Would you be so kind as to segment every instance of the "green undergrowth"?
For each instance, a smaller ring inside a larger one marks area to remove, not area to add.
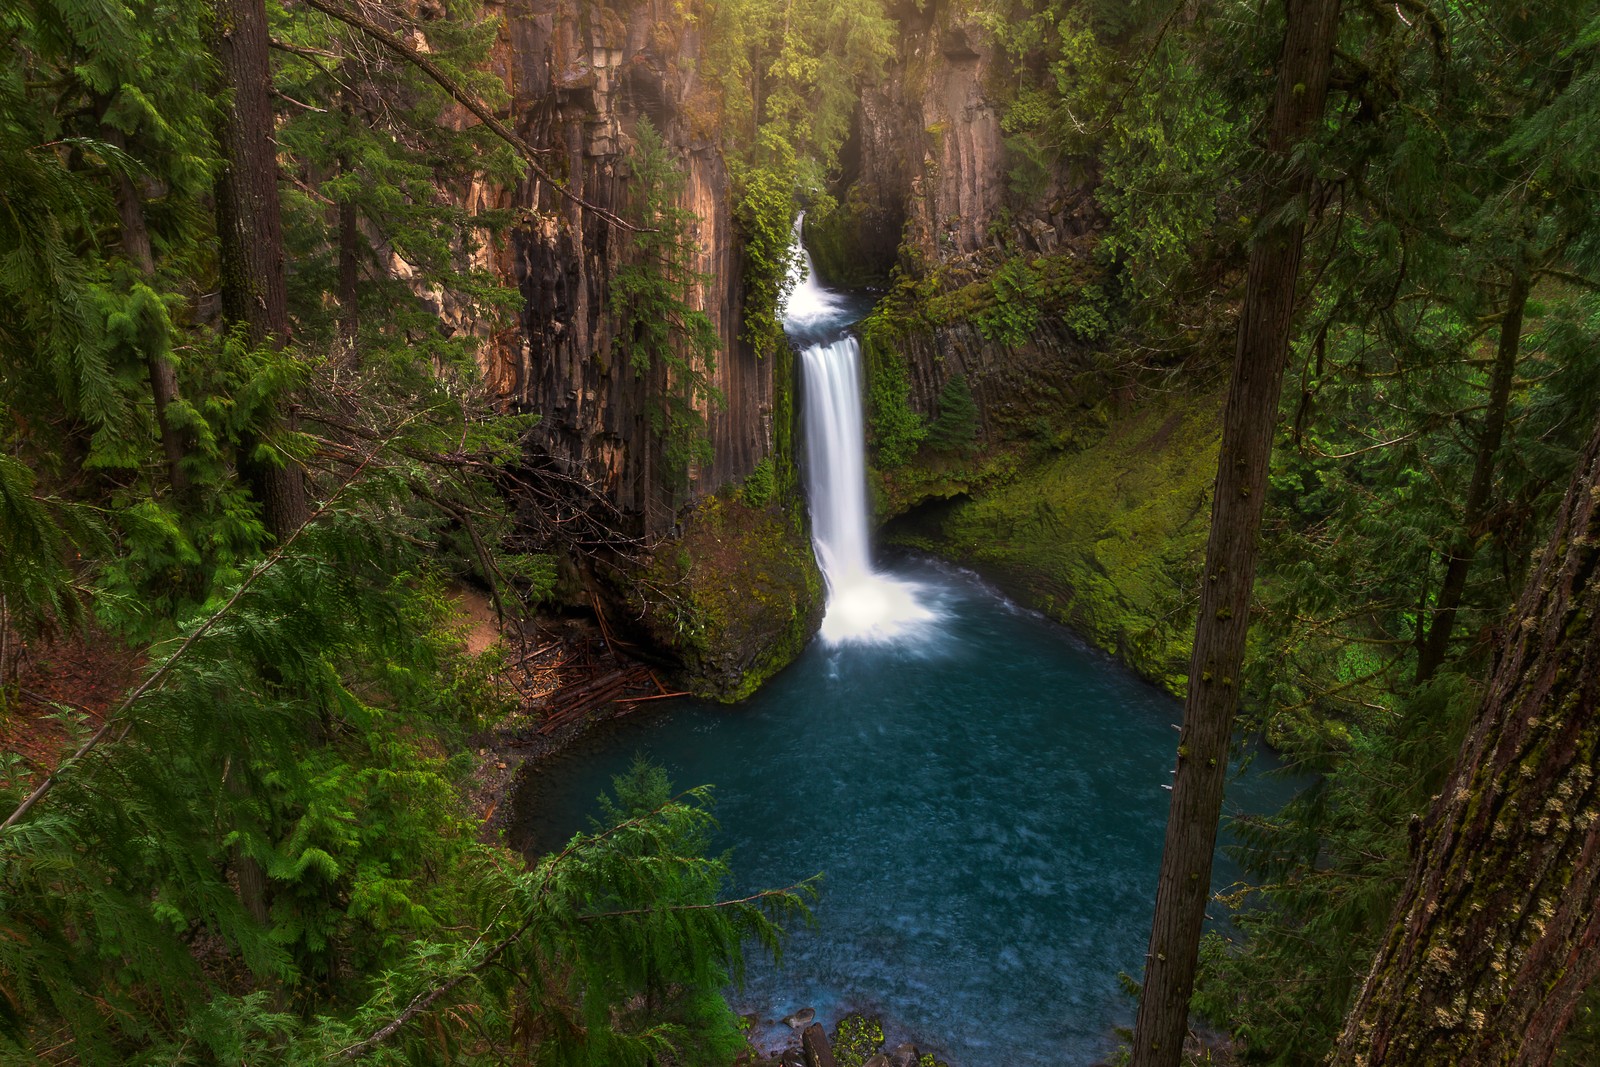
[[[820,624],[825,591],[805,530],[794,517],[798,509],[785,507],[771,494],[770,473],[763,479],[758,470],[740,491],[727,491],[701,501],[683,520],[679,537],[660,546],[638,586],[637,603],[653,644],[668,651],[682,664],[684,684],[698,696],[730,703],[744,699],[799,655]],[[748,501],[762,498],[764,488],[767,503],[758,507]]]
[[[916,332],[964,322],[973,322],[987,340],[1013,347],[1025,343],[1049,316],[1060,320],[1083,342],[1099,341],[1109,329],[1110,302],[1104,286],[1103,273],[1086,251],[1074,250],[1046,256],[1013,255],[999,259],[978,275],[968,267],[937,267],[916,279],[897,269],[890,289],[860,329],[883,344]]]
[[[927,507],[898,521],[888,532],[890,541],[956,558],[992,575],[1013,594],[1077,631],[1172,693],[1184,688],[1193,626],[1193,592],[1204,550],[1220,429],[1218,397],[1163,398],[1112,416],[1102,437],[1078,450],[1056,454],[1003,476],[995,471],[972,494]],[[935,475],[924,472],[922,490]]]

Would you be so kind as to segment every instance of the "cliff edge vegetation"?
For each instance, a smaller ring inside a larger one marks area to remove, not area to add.
[[[1194,623],[1192,597],[1207,536],[1210,494],[1220,430],[1217,396],[1163,397],[1107,419],[1099,439],[1078,450],[1052,454],[998,484],[914,511],[889,527],[889,540],[955,558],[996,579],[1009,594],[1067,624],[1170,692],[1183,692]]]

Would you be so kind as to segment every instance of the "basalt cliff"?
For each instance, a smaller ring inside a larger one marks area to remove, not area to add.
[[[700,24],[660,0],[509,0],[494,60],[509,92],[508,120],[565,188],[532,177],[514,188],[476,186],[461,195],[514,212],[516,224],[480,253],[522,297],[515,325],[485,340],[480,357],[486,380],[507,409],[540,416],[531,441],[536,458],[595,486],[653,552],[632,568],[647,581],[584,580],[619,632],[674,661],[697,692],[734,700],[796,655],[819,623],[823,589],[810,552],[795,470],[799,402],[791,354],[759,356],[746,340],[745,244],[736,221],[720,90],[704,72]],[[1091,165],[1058,169],[1019,187],[1001,123],[1009,61],[959,0],[907,1],[897,6],[898,52],[879,79],[860,87],[856,114],[827,191],[833,208],[808,219],[807,241],[829,281],[878,290],[878,308],[862,327],[877,503],[900,540],[982,565],[1150,676],[1170,682],[1187,636],[1162,623],[1203,539],[1205,485],[1119,482],[1114,454],[1120,440],[1188,475],[1215,452],[1214,412],[1188,407],[1152,414],[1129,411],[1124,388],[1096,359],[1106,293],[1093,252],[1098,223]],[[661,366],[641,372],[619,357],[609,286],[635,245],[603,212],[629,217],[636,206],[632,162],[641,120],[658,130],[685,179],[678,203],[694,215],[700,283],[694,295],[721,340],[711,381],[720,398],[704,410],[711,460],[671,472],[649,405],[667,383]],[[932,439],[956,390],[971,394],[972,417]],[[777,470],[776,491],[743,492],[753,475],[764,486]],[[1037,486],[1008,507],[1006,493],[1020,482]]]

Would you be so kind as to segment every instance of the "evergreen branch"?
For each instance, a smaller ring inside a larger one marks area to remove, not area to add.
[[[311,525],[328,512],[384,447],[381,443],[373,449],[329,498],[313,512],[269,555],[255,566],[225,603],[200,624],[164,662],[131,692],[116,709],[107,714],[100,727],[34,789],[0,825],[0,833],[10,829],[22,820],[40,800],[53,789],[64,769],[80,761],[96,748],[120,725],[124,727],[119,739],[131,728],[132,722],[122,724],[122,716],[144,696],[159,685],[205,634],[230,613],[247,591],[282,559]]]
[[[1577,273],[1552,267],[1535,268],[1533,273],[1552,278],[1593,291],[1600,291],[1600,283],[1594,280]]]
[[[540,916],[535,910],[512,932],[493,946],[470,968],[415,996],[399,1014],[362,1040],[339,1051],[334,1058],[351,1061],[362,1058],[384,1043],[407,1024],[465,981],[488,968],[523,938]],[[545,863],[542,877],[533,895],[543,894],[549,890],[553,871],[582,847],[596,844],[624,830],[644,825],[686,797],[697,795],[704,786],[675,795],[654,808],[589,836],[578,835],[559,853]]]
[[[540,152],[495,117],[484,103],[423,53],[363,16],[331,0],[302,0],[309,6],[360,31],[422,71],[458,103],[479,119],[490,132],[518,152],[533,173],[548,183],[562,196],[612,225],[631,232],[650,232],[623,219],[615,213],[580,196],[558,181],[535,160]]]
[[[715,901],[710,903],[670,905],[655,907],[627,909],[581,914],[575,918],[581,922],[638,915],[654,915],[701,911],[711,911],[754,904],[773,899],[795,898],[800,892],[810,889],[815,877],[780,889],[764,890],[742,898]]]

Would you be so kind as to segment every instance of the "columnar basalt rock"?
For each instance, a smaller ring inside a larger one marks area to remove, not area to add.
[[[713,458],[679,486],[664,468],[660,441],[650,424],[651,399],[667,386],[664,368],[637,373],[616,348],[618,323],[608,301],[612,277],[631,252],[631,236],[532,175],[513,190],[481,185],[457,193],[469,203],[511,210],[516,220],[508,235],[474,254],[523,296],[515,327],[485,338],[479,358],[488,386],[507,408],[540,415],[534,441],[551,460],[598,485],[644,534],[668,531],[681,505],[747,475],[772,449],[775,381],[772,362],[758,359],[741,340],[741,254],[732,221],[729,178],[717,139],[715,94],[696,71],[699,40],[692,24],[665,16],[648,0],[604,6],[583,0],[510,0],[502,10],[504,28],[492,61],[510,91],[509,125],[540,152],[542,166],[579,197],[626,218],[637,209],[630,161],[640,120],[656,126],[686,180],[678,203],[698,220],[691,234],[700,246],[695,268],[709,279],[692,296],[711,319],[723,344],[711,380],[723,401],[705,411]],[[463,309],[440,308],[448,322],[471,329],[471,318]]]

